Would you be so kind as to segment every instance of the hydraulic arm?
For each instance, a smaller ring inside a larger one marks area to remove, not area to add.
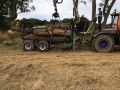
[[[72,32],[72,50],[75,51],[75,42],[76,32],[77,30],[76,25],[80,20],[78,12],[78,0],[73,0],[73,6],[74,4],[73,11],[73,20],[74,24]],[[57,1],[59,0],[53,0],[53,4],[55,8],[55,13],[54,13],[51,15],[55,18],[60,18],[57,8],[57,4],[60,4],[64,1],[62,0],[59,2]]]
[[[53,0],[53,6],[55,7],[54,11],[55,9],[55,13],[52,14],[52,17],[56,18],[60,18],[57,8],[57,4],[60,4],[64,1],[62,0],[60,2],[57,0]]]

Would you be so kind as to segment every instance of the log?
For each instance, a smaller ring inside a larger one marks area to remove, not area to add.
[[[71,30],[67,30],[65,31],[64,29],[58,28],[53,28],[53,30],[50,26],[48,29],[48,31],[49,33],[55,35],[59,35],[57,36],[61,35],[59,36],[64,36],[64,34],[66,34],[66,36],[70,36],[71,34]],[[65,33],[65,32],[66,32],[67,33]]]
[[[66,30],[59,28],[55,28],[49,27],[46,29],[34,29],[34,33],[37,35],[43,35],[50,36],[51,35],[64,36],[64,35],[66,31],[66,36],[70,36],[71,34],[71,30],[68,30],[64,31]]]
[[[32,28],[37,29],[35,28],[39,29],[37,28],[41,29],[44,29],[48,27],[46,26],[42,25],[44,26],[35,26]]]
[[[47,31],[45,32],[36,32],[36,35],[41,35],[44,36],[42,35],[46,36],[50,36],[50,35]]]
[[[24,40],[30,40],[28,39],[33,40],[35,39],[35,35],[33,34],[30,34],[23,36]]]

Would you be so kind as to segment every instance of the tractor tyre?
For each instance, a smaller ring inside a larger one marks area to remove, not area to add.
[[[92,50],[95,50],[95,37],[92,41]]]
[[[114,40],[111,36],[107,35],[100,35],[95,38],[94,39],[92,43],[93,49],[94,49],[98,52],[107,53],[113,51],[115,43],[114,44]]]

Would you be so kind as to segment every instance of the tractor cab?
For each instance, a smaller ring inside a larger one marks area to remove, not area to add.
[[[120,34],[120,10],[119,12],[117,11],[118,12],[115,11],[114,13],[110,14],[111,16],[111,24],[113,29],[115,29],[115,30],[119,36]]]

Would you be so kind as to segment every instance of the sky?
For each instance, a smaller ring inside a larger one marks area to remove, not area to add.
[[[54,10],[53,4],[53,0],[33,0],[33,3],[30,5],[34,5],[36,9],[37,10],[26,13],[22,13],[18,14],[18,15],[17,19],[28,18],[34,18],[42,20],[48,20],[48,21],[52,19],[52,15],[55,11]],[[60,13],[60,18],[61,20],[65,18],[72,18],[73,16],[73,4],[72,0],[63,0],[63,3],[59,4],[57,4],[59,15]],[[87,2],[87,4],[86,5],[79,3],[78,7],[78,11],[80,16],[83,15],[90,20],[91,20],[92,10],[92,4],[91,2]],[[112,9],[111,12],[113,12],[115,8],[119,11],[120,11],[119,4],[120,6],[120,0],[117,0]],[[95,0],[97,1],[96,4],[97,6],[95,7],[99,8],[99,3],[102,1],[100,0]],[[110,16],[108,19],[108,23],[112,22],[111,21],[110,18],[111,20]],[[98,11],[95,12],[98,13]],[[60,1],[62,0],[58,0]]]

